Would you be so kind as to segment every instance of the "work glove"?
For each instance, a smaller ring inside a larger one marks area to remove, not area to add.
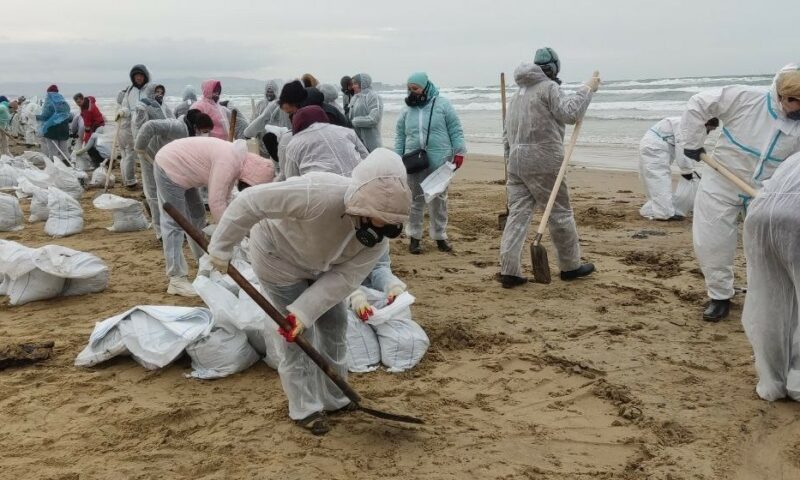
[[[601,79],[598,77],[592,76],[594,77],[592,77],[584,83],[593,93],[598,91],[596,90],[598,90],[601,83]]]
[[[688,173],[690,174],[682,174],[681,176],[688,181],[692,181],[694,174],[692,173]]]
[[[362,321],[367,321],[375,312],[367,300],[366,295],[360,290],[355,291],[349,298],[350,307]]]
[[[121,108],[117,111],[116,116],[116,120],[127,117],[131,114],[130,113],[127,108]]]
[[[702,161],[701,160],[701,155],[706,153],[705,149],[701,147],[702,148],[696,149],[684,149],[684,154],[686,157],[698,162]]]
[[[298,319],[293,313],[291,313],[285,317],[287,321],[291,326],[291,330],[286,330],[282,328],[278,328],[278,332],[287,342],[291,343],[295,342],[296,339],[305,329],[303,322]]]
[[[462,165],[464,161],[464,155],[460,154],[456,154],[453,159],[453,163],[455,164],[456,170],[460,168],[461,168]]]
[[[392,304],[397,297],[406,291],[406,287],[402,285],[395,285],[390,288],[387,293],[388,304]]]
[[[213,268],[222,274],[226,275],[228,270],[229,262],[228,260],[225,260],[210,254],[209,255],[209,260]]]

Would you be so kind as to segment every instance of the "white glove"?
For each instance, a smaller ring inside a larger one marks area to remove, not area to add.
[[[211,264],[213,268],[225,276],[227,273],[229,264],[229,260],[225,260],[210,254],[209,255],[209,259]]]
[[[601,83],[601,80],[599,76],[594,76],[584,83],[593,93],[598,91],[596,90],[598,90]]]
[[[125,118],[131,115],[127,108],[119,108],[116,114],[116,119]]]
[[[362,321],[367,321],[370,316],[374,314],[374,311],[368,301],[365,294],[359,289],[349,296],[349,301],[350,307]]]
[[[407,290],[406,285],[398,284],[393,286],[388,290],[387,295],[388,302],[389,304],[393,303],[396,298]]]

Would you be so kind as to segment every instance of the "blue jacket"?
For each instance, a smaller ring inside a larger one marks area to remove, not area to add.
[[[48,92],[41,114],[36,116],[36,120],[41,122],[39,134],[45,136],[52,127],[57,126],[65,122],[69,122],[71,118],[70,107],[62,95],[57,92]]]
[[[451,161],[455,154],[466,154],[466,145],[461,123],[452,105],[446,98],[437,95],[432,98],[422,107],[408,107],[402,111],[397,121],[396,130],[395,151],[400,155],[422,148],[427,132],[432,104],[434,109],[431,121],[430,134],[426,149],[430,163],[430,171],[434,170],[442,165],[447,161]]]

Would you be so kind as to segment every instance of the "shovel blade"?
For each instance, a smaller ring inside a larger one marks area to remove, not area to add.
[[[385,412],[367,407],[359,403],[359,410],[367,414],[378,418],[405,423],[416,424],[425,424],[422,419],[406,415]]]
[[[540,244],[531,244],[530,248],[531,252],[532,264],[534,277],[534,281],[537,283],[550,284],[551,280],[550,270],[547,252],[544,246]]]

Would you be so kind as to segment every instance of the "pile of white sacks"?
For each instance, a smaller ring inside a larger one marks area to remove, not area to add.
[[[9,305],[22,305],[30,302],[49,299],[61,296],[73,296],[99,292],[106,289],[109,281],[109,269],[101,259],[89,253],[77,251],[59,245],[48,245],[38,248],[30,248],[13,241],[0,240],[0,295],[9,296]]]
[[[30,223],[45,222],[44,229],[48,235],[58,238],[80,233],[84,228],[83,211],[80,202],[88,176],[86,172],[67,166],[58,159],[52,160],[38,152],[26,152],[17,157],[5,156],[0,157],[0,231],[17,231],[22,229],[24,225],[23,203],[29,202],[29,214],[27,218]],[[95,200],[95,208],[111,210],[114,218],[114,225],[108,229],[115,232],[137,231],[149,228],[141,202],[107,194]],[[98,178],[98,186],[105,183],[105,167],[99,167],[92,175],[92,179]]]
[[[83,367],[90,367],[119,355],[129,355],[146,369],[164,368],[185,353],[191,358],[192,372],[186,376],[203,379],[220,378],[246,370],[261,359],[274,370],[281,363],[287,343],[277,332],[278,326],[231,278],[212,269],[205,256],[201,261],[198,275],[193,284],[208,308],[194,308],[163,306],[139,306],[97,324],[85,349],[76,358],[75,365]],[[392,372],[404,371],[416,365],[423,357],[429,342],[422,328],[411,320],[410,306],[414,298],[405,293],[387,308],[384,295],[372,291],[377,309],[371,325],[361,322],[352,314],[348,327],[348,361],[351,371],[373,371],[382,363]],[[256,276],[247,260],[247,241],[235,251],[232,263],[263,295]]]

